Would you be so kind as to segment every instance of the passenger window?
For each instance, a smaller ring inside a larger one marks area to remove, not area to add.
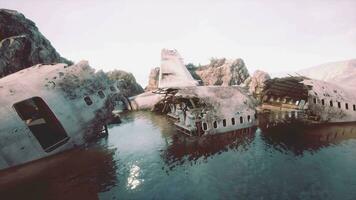
[[[340,102],[336,102],[338,103],[338,108],[341,108],[341,103]]]
[[[356,105],[353,105],[353,110],[356,111]]]
[[[217,128],[217,122],[215,120],[213,123],[213,127],[216,128]]]
[[[85,101],[87,105],[92,105],[93,102],[92,101],[90,97],[88,96],[87,95],[84,99],[84,101]]]
[[[235,118],[231,118],[231,121],[232,125],[235,125]]]
[[[101,99],[105,98],[105,93],[104,95],[103,91],[99,91],[98,94]]]
[[[324,107],[325,104],[325,100],[323,99],[322,98],[321,102]]]
[[[345,103],[345,107],[348,111],[348,103]]]
[[[241,125],[243,122],[243,117],[241,115],[240,120]]]
[[[13,106],[19,116],[25,123],[28,127],[31,132],[35,137],[41,146],[46,152],[50,152],[67,142],[69,138],[66,132],[61,124],[57,118],[42,98],[38,97],[35,97],[16,103]]]
[[[204,122],[203,125],[203,130],[206,131],[207,129],[207,123]]]
[[[113,92],[116,92],[117,91],[115,87],[114,86],[110,86],[110,90]]]
[[[330,107],[333,107],[333,101],[330,101]]]
[[[251,118],[249,114],[247,118],[249,123],[250,121],[251,123]]]
[[[317,100],[318,99],[314,98],[313,99],[314,104],[317,104]]]
[[[223,126],[226,127],[226,119],[223,119]]]

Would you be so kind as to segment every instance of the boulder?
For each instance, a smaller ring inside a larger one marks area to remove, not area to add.
[[[51,44],[39,31],[34,22],[28,19],[22,14],[16,11],[4,9],[0,9],[0,78],[7,75],[38,64],[65,63],[69,65],[73,64],[72,62],[60,56]]]

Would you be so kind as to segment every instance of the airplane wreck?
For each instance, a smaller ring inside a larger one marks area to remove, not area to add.
[[[199,82],[194,79],[185,66],[181,57],[176,50],[171,50],[163,49],[161,55],[161,65],[159,70],[158,89],[152,92],[149,92],[130,98],[131,110],[148,109],[161,113],[164,113],[175,120],[175,125],[178,130],[190,136],[200,136],[239,130],[252,127],[260,124],[257,116],[261,116],[263,123],[263,128],[269,128],[279,125],[287,125],[292,123],[315,124],[356,121],[356,106],[355,95],[348,90],[324,81],[315,80],[301,76],[294,76],[270,79],[268,74],[261,72],[257,73],[258,77],[253,86],[257,87],[258,91],[251,90],[248,85],[234,86],[199,86]],[[266,118],[269,122],[265,123]]]
[[[274,124],[274,125],[286,123],[296,122],[308,124],[337,123],[335,122],[351,122],[356,121],[356,96],[350,91],[330,83],[324,81],[314,80],[306,77],[298,76],[290,76],[292,77],[276,78],[266,81],[262,94],[262,102],[260,109],[262,113],[271,112],[270,117]]]
[[[82,61],[77,64],[70,66],[65,64],[43,65],[37,65],[20,71],[0,79],[0,115],[2,118],[0,124],[0,170],[21,164],[59,153],[77,146],[82,145],[89,140],[102,132],[103,128],[111,119],[113,111],[117,102],[122,102],[123,98],[120,93],[114,82],[109,80],[103,71],[95,72],[86,61]]]
[[[195,81],[185,66],[181,57],[176,50],[171,50],[163,49],[161,55],[161,62],[159,78],[158,89],[152,92],[147,92],[130,99],[130,104],[135,109],[150,109],[160,113],[164,113],[175,120],[175,125],[178,131],[191,136],[197,136],[208,135],[250,128],[256,125],[256,102],[252,96],[247,93],[242,87],[236,86],[199,86],[198,81]]]

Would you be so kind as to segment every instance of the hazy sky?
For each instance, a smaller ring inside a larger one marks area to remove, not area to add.
[[[174,48],[178,50],[186,62],[206,64],[211,57],[243,58],[250,72],[260,69],[270,72],[284,71],[303,68],[327,62],[348,59],[356,57],[356,0],[320,0],[308,1],[300,0],[290,1],[286,0],[274,1],[267,0],[255,1],[231,1],[217,0],[187,1],[183,0],[137,1],[133,0],[123,1],[81,1],[77,0],[49,1],[38,1],[0,0],[0,7],[17,10],[36,23],[41,32],[46,36],[61,55],[76,62],[85,59],[95,68],[109,70],[117,68],[132,72],[141,85],[146,86],[150,69],[160,65],[160,49],[165,48]]]

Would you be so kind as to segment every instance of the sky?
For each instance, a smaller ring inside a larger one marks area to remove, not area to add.
[[[185,63],[208,64],[211,57],[243,58],[250,72],[260,69],[272,73],[301,69],[328,62],[356,58],[356,0],[300,0],[296,1],[286,0],[236,0],[232,1],[224,0],[181,0],[177,1],[163,0],[138,1],[134,0],[99,1],[89,0],[63,0],[59,1],[35,0],[0,0],[0,7],[17,10],[36,23],[40,31],[52,44],[62,56],[76,62],[83,60],[88,60],[91,66],[105,71],[120,69],[133,73],[137,80],[143,87],[147,85],[149,73],[151,69],[160,65],[160,52],[162,48],[178,49]]]

